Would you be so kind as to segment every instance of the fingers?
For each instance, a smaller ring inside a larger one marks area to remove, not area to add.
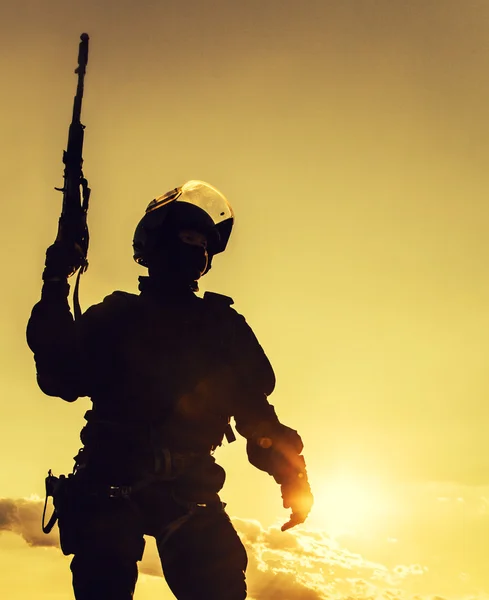
[[[67,278],[75,272],[79,268],[86,264],[86,260],[82,248],[76,243],[69,244],[65,242],[56,241],[46,250],[46,256],[45,269],[43,275],[44,280]]]
[[[290,516],[290,520],[281,527],[281,531],[283,532],[294,527],[299,524],[303,523],[306,519],[306,516],[297,514],[293,512]]]
[[[282,524],[281,531],[283,532],[295,526],[296,523],[291,520],[288,521],[288,522],[283,525]]]

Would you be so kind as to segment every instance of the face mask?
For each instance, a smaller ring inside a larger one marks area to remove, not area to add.
[[[152,259],[150,267],[150,274],[156,278],[180,284],[189,285],[195,292],[198,288],[196,283],[207,270],[209,263],[206,238],[203,234],[193,230],[180,230],[177,236],[169,236]]]
[[[169,257],[169,261],[176,275],[180,274],[185,281],[197,281],[203,274],[206,270],[208,263],[208,254],[206,248],[180,241],[176,245],[173,252],[173,256]]]

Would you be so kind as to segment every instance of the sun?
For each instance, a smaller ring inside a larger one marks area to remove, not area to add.
[[[313,490],[315,501],[311,519],[315,524],[320,526],[329,534],[333,536],[366,534],[375,532],[376,527],[384,523],[387,516],[392,512],[393,502],[386,490],[385,485],[376,478],[348,473],[340,473],[327,477],[323,477],[320,482],[313,482]]]

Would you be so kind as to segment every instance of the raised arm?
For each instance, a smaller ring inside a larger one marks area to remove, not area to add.
[[[44,393],[51,396],[56,396],[70,402],[87,393],[83,390],[82,373],[82,354],[78,338],[77,329],[68,304],[69,285],[66,280],[61,279],[57,281],[47,281],[43,284],[41,299],[33,308],[27,327],[27,342],[34,355],[39,386]]]

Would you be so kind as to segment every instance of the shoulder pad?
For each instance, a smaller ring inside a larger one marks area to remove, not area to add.
[[[121,291],[116,291],[104,297],[103,301],[97,304],[90,306],[83,314],[86,323],[109,320],[116,318],[125,313],[135,305],[139,298],[137,295]]]
[[[232,298],[218,293],[206,291],[204,294],[203,299],[207,302],[214,306],[219,307],[228,307],[234,304],[234,300]]]
[[[134,298],[138,297],[138,295],[133,293],[128,292],[119,290],[116,290],[110,294],[106,297],[110,297],[113,296],[119,298],[126,298],[124,299]]]
[[[117,304],[126,304],[138,300],[139,296],[135,294],[123,291],[116,290],[104,298],[104,302],[107,302],[112,304],[116,303]]]
[[[115,291],[103,298],[103,302],[99,305],[103,311],[107,311],[114,312],[124,311],[138,302],[139,297],[137,295],[126,292],[120,291]]]

